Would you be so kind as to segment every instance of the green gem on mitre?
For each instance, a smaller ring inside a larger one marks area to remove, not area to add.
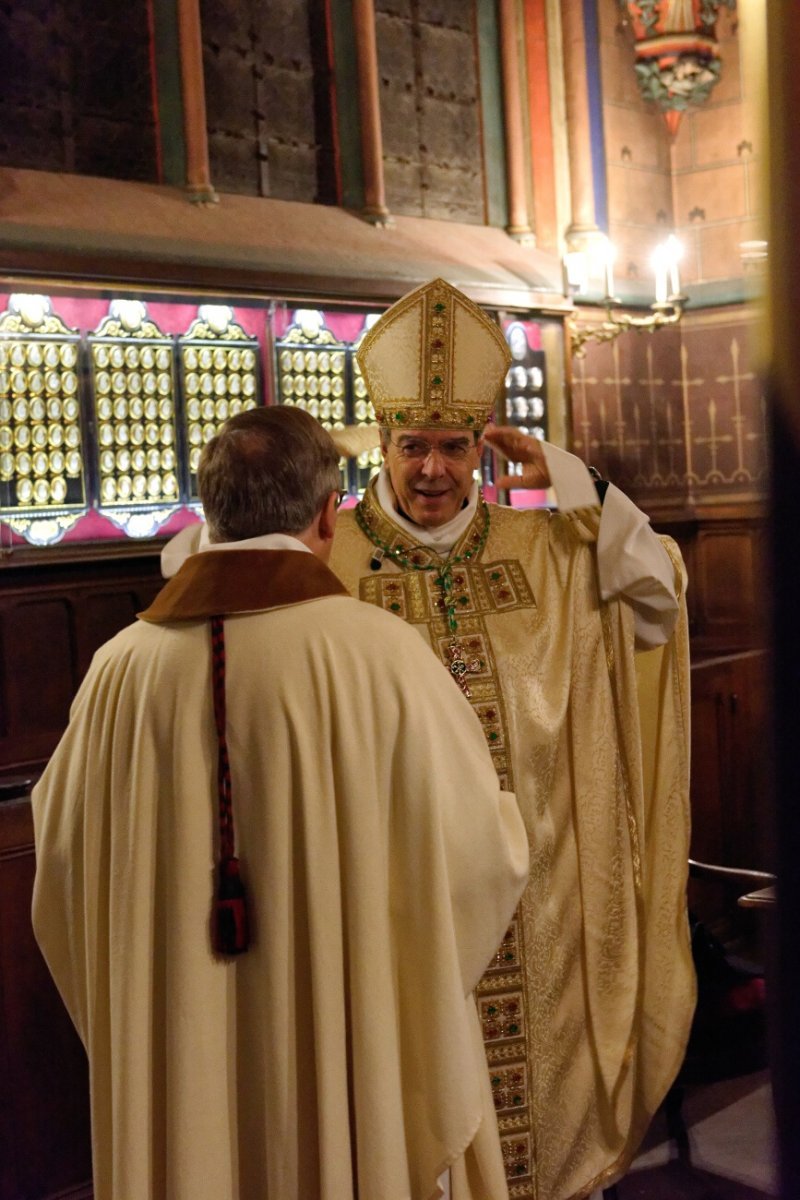
[[[440,386],[442,383],[442,377],[438,375],[432,377],[432,384],[435,386]]]
[[[404,422],[406,418],[405,413],[401,412],[396,412],[394,415],[396,421],[400,422]]]
[[[435,312],[439,313],[444,312],[446,307],[443,302],[439,301],[433,306]]]

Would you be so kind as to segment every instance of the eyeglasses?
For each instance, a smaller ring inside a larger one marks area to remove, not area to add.
[[[337,494],[336,509],[338,510],[347,498],[349,494],[348,489],[340,489]]]
[[[468,456],[475,448],[475,442],[470,439],[461,439],[445,440],[440,443],[433,444],[421,438],[409,437],[400,442],[390,441],[390,445],[395,449],[401,458],[410,461],[425,461],[434,452],[440,454],[445,460],[453,462],[461,462],[466,460]]]

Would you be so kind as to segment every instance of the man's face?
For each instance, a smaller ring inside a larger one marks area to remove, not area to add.
[[[477,441],[471,431],[462,429],[438,430],[423,428],[383,433],[383,452],[391,483],[401,509],[413,522],[425,528],[434,528],[449,522],[460,510],[471,489],[474,472],[478,467],[483,444],[482,438]]]

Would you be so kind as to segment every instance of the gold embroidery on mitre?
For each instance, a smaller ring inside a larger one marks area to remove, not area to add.
[[[380,426],[402,428],[433,427],[482,429],[493,411],[512,359],[505,338],[497,323],[457,289],[440,278],[415,289],[390,308],[370,329],[355,352]]]

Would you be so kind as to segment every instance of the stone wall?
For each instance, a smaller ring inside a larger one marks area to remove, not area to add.
[[[324,99],[329,85],[323,5],[315,0],[200,0],[211,176],[219,191],[309,202],[335,202],[330,105]]]
[[[742,59],[748,48],[741,45],[736,14],[722,8],[716,27],[722,65],[720,79],[703,105],[684,111],[673,139],[656,104],[641,99],[634,72],[634,43],[631,29],[622,19],[618,0],[599,0],[605,146],[607,170],[610,235],[619,251],[618,272],[620,279],[653,279],[649,259],[654,247],[668,232],[675,232],[683,243],[682,282],[689,285],[710,284],[741,279],[744,273],[740,243],[759,237],[758,188],[761,152],[759,100]]]
[[[603,93],[603,118],[606,164],[609,235],[617,249],[616,275],[623,291],[625,280],[653,280],[649,260],[655,247],[672,229],[674,222],[669,141],[663,118],[654,104],[645,102],[640,96],[634,72],[633,35],[622,21],[618,0],[599,0],[600,44]]]
[[[386,193],[389,209],[398,214],[481,223],[485,220],[478,61],[473,0],[376,0],[376,29],[378,48]]]
[[[147,0],[130,0],[122,6],[103,0],[81,5],[62,0],[44,3],[33,0],[16,0],[0,8],[0,165],[144,181],[157,181],[158,172],[152,92]]]

